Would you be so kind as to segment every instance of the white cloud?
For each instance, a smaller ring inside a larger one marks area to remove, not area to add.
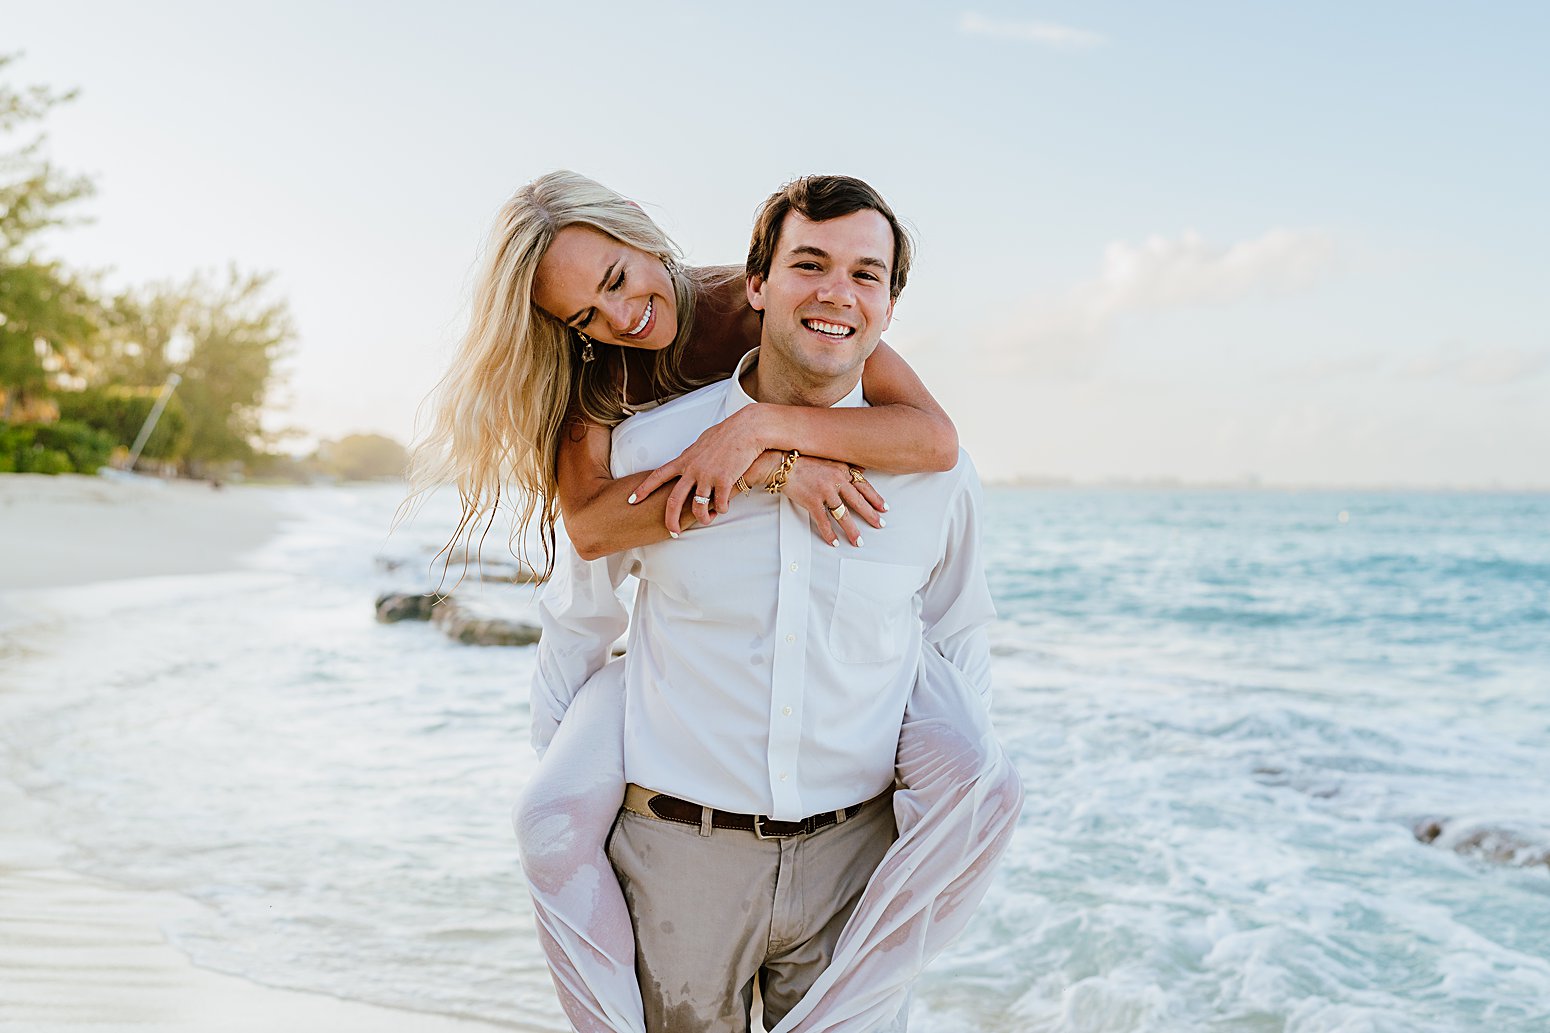
[[[1331,268],[1335,251],[1333,237],[1323,230],[1274,228],[1259,237],[1222,247],[1211,245],[1192,229],[1175,238],[1153,236],[1140,243],[1116,242],[1106,247],[1100,275],[1053,299],[1034,299],[1021,307],[1015,329],[1004,332],[1003,367],[1032,367],[1048,373],[1081,373],[1093,367],[1111,323],[1122,314],[1198,305],[1222,304],[1255,294],[1291,292],[1308,287]]]
[[[980,35],[1069,49],[1085,49],[1107,42],[1106,38],[1098,33],[1047,22],[998,20],[985,17],[976,13],[966,12],[960,17],[958,28],[960,33],[968,35]]]
[[[1307,286],[1327,269],[1333,254],[1333,239],[1324,231],[1276,229],[1258,238],[1219,248],[1211,246],[1193,229],[1172,240],[1154,235],[1139,245],[1120,241],[1106,247],[1103,271],[1099,279],[1081,289],[1090,303],[1099,309],[1112,311],[1228,301],[1260,289],[1293,290]]]

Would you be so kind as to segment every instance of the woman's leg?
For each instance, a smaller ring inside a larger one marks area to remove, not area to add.
[[[841,1033],[901,1029],[910,984],[932,958],[964,928],[988,888],[997,861],[1009,842],[1024,798],[1020,779],[995,737],[983,699],[954,666],[926,646],[901,730],[896,768],[904,787],[893,794],[899,837],[878,866],[842,932],[830,965],[772,1033]]]
[[[599,671],[578,692],[534,775],[512,811],[523,869],[529,883],[539,933],[562,1006],[577,1033],[644,1033],[643,1011],[636,973],[633,929],[620,886],[603,848],[623,800],[623,663],[616,660]]]

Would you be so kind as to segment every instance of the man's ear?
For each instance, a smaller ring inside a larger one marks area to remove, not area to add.
[[[881,331],[885,332],[890,326],[896,302],[896,298],[891,298],[887,308]]]
[[[765,307],[763,296],[765,278],[757,274],[753,274],[746,277],[746,292],[750,307],[755,311],[763,312]]]

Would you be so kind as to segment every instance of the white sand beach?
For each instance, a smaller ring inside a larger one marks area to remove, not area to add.
[[[121,480],[87,476],[48,476],[32,474],[0,474],[0,591],[76,585],[133,577],[201,573],[231,569],[241,555],[266,541],[277,525],[277,515],[265,504],[263,492],[239,486],[216,489],[205,483],[145,479]]]
[[[48,834],[47,816],[19,785],[0,774],[0,1028],[40,1033],[80,1029],[154,1031],[371,1031],[377,1033],[436,1033],[500,1028],[485,1024],[340,1000],[329,996],[276,989],[195,967],[165,940],[161,925],[190,903],[178,897],[124,887],[64,868],[65,849]],[[280,519],[262,489],[76,477],[0,475],[0,602],[13,613],[26,611],[29,597],[37,590],[127,578],[228,571],[272,535]],[[0,665],[0,719],[30,705],[25,687],[7,683]],[[18,645],[0,640],[0,657]]]

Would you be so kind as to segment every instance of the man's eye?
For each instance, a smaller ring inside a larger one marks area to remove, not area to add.
[[[805,270],[812,270],[818,268],[817,263],[809,261],[794,263],[794,268]]]

